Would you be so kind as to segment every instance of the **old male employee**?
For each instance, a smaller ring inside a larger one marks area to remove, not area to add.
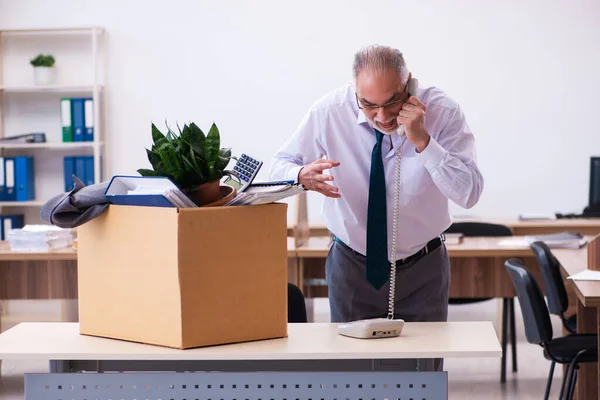
[[[387,316],[390,269],[389,261],[394,257],[397,261],[394,307],[394,317],[410,321],[447,321],[449,286],[449,258],[440,234],[451,224],[449,199],[464,208],[471,208],[478,202],[483,188],[483,178],[477,166],[474,137],[458,104],[437,87],[419,87],[415,93],[408,94],[408,81],[412,78],[401,52],[394,48],[375,45],[360,49],[355,55],[353,66],[353,82],[328,93],[311,107],[295,132],[275,154],[270,169],[271,179],[292,179],[325,196],[322,217],[328,229],[336,238],[326,260],[326,273],[332,323]],[[395,211],[396,152],[401,152],[398,207]],[[397,254],[389,254],[394,218],[397,218]],[[405,136],[395,134],[401,124],[405,128]]]

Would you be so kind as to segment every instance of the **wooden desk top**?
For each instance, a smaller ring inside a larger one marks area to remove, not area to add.
[[[510,228],[521,227],[548,227],[559,226],[567,229],[571,227],[600,227],[600,218],[566,218],[551,220],[526,220],[522,221],[517,218],[503,218],[454,218],[454,222],[466,222],[470,221],[479,222],[487,222],[506,225]]]
[[[293,237],[287,237],[287,254],[288,258],[291,257],[295,257],[297,256],[297,252],[295,246],[295,241]]]
[[[514,236],[512,237],[469,237],[463,238],[462,244],[447,244],[449,255],[454,258],[463,257],[529,257],[534,255],[525,241],[523,237]],[[311,237],[306,245],[296,248],[297,256],[302,258],[322,258],[326,257],[330,246],[330,241],[329,237]]]
[[[257,341],[185,350],[181,350],[117,340],[79,335],[79,323],[22,323],[0,334],[0,359],[73,360],[266,360],[357,359],[501,357],[501,349],[491,321],[473,322],[406,323],[400,337],[368,340],[350,338],[339,335],[335,323],[321,323],[289,324],[288,338]]]
[[[496,218],[454,218],[453,222],[484,222],[495,223],[505,225],[510,228],[519,227],[548,227],[559,226],[567,229],[571,227],[596,227],[600,228],[600,218],[567,218],[551,220],[528,220],[522,221],[517,218],[503,217],[505,218],[500,217]],[[322,224],[314,224],[309,226],[310,229],[323,230],[327,228]],[[293,228],[294,224],[288,224],[288,228]]]
[[[47,252],[15,252],[10,249],[10,244],[6,241],[0,241],[0,261],[72,261],[77,261],[77,251],[74,249],[64,249]]]
[[[0,261],[77,261],[77,250],[73,249],[64,249],[45,252],[16,252],[11,250],[7,241],[0,241]],[[293,238],[287,237],[288,257],[296,257],[296,251]]]
[[[570,276],[587,269],[587,251],[586,247],[581,249],[552,249],[553,254],[562,266],[564,275]],[[585,307],[600,307],[600,281],[582,281],[574,280],[573,283],[577,295],[579,299]]]

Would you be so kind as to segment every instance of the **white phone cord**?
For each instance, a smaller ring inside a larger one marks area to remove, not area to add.
[[[400,169],[402,148],[406,139],[405,135],[396,154],[396,163],[395,186],[394,211],[392,233],[392,252],[391,256],[392,260],[390,263],[390,274],[388,319],[394,319],[395,288],[396,280],[396,256],[398,221],[398,216],[400,204],[399,205],[400,197]]]

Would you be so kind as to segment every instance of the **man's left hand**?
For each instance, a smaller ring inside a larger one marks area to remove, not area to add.
[[[415,97],[411,96],[403,105],[401,110],[397,118],[397,123],[400,125],[404,125],[407,138],[415,145],[417,152],[421,152],[426,148],[429,143],[430,137],[424,126],[426,111],[426,106]]]

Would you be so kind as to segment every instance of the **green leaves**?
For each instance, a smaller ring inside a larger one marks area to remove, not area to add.
[[[204,156],[205,141],[206,143],[206,137],[200,128],[195,124],[191,123],[189,127],[190,138],[190,142],[194,151]]]
[[[167,141],[166,137],[162,134],[154,124],[152,124],[152,135],[153,141],[155,146],[159,146]]]
[[[179,135],[172,131],[165,122],[167,129],[166,136],[152,123],[152,134],[153,144],[150,150],[146,149],[148,159],[153,169],[139,169],[138,172],[143,176],[165,176],[182,189],[194,189],[201,184],[219,179],[225,175],[230,175],[230,171],[225,170],[231,158],[231,149],[227,148],[220,149],[220,134],[217,126],[213,123],[207,135],[194,123],[184,125],[183,129],[178,126]]]
[[[213,124],[210,129],[206,139],[205,150],[205,154],[208,161],[214,163],[217,159],[219,154],[220,138],[218,129],[214,123]]]
[[[157,172],[149,169],[138,169],[137,171],[140,175],[145,176],[159,176],[161,175]]]
[[[40,54],[35,57],[35,58],[30,60],[30,64],[35,67],[53,67],[55,63],[55,59],[52,55],[48,54],[49,55]]]

